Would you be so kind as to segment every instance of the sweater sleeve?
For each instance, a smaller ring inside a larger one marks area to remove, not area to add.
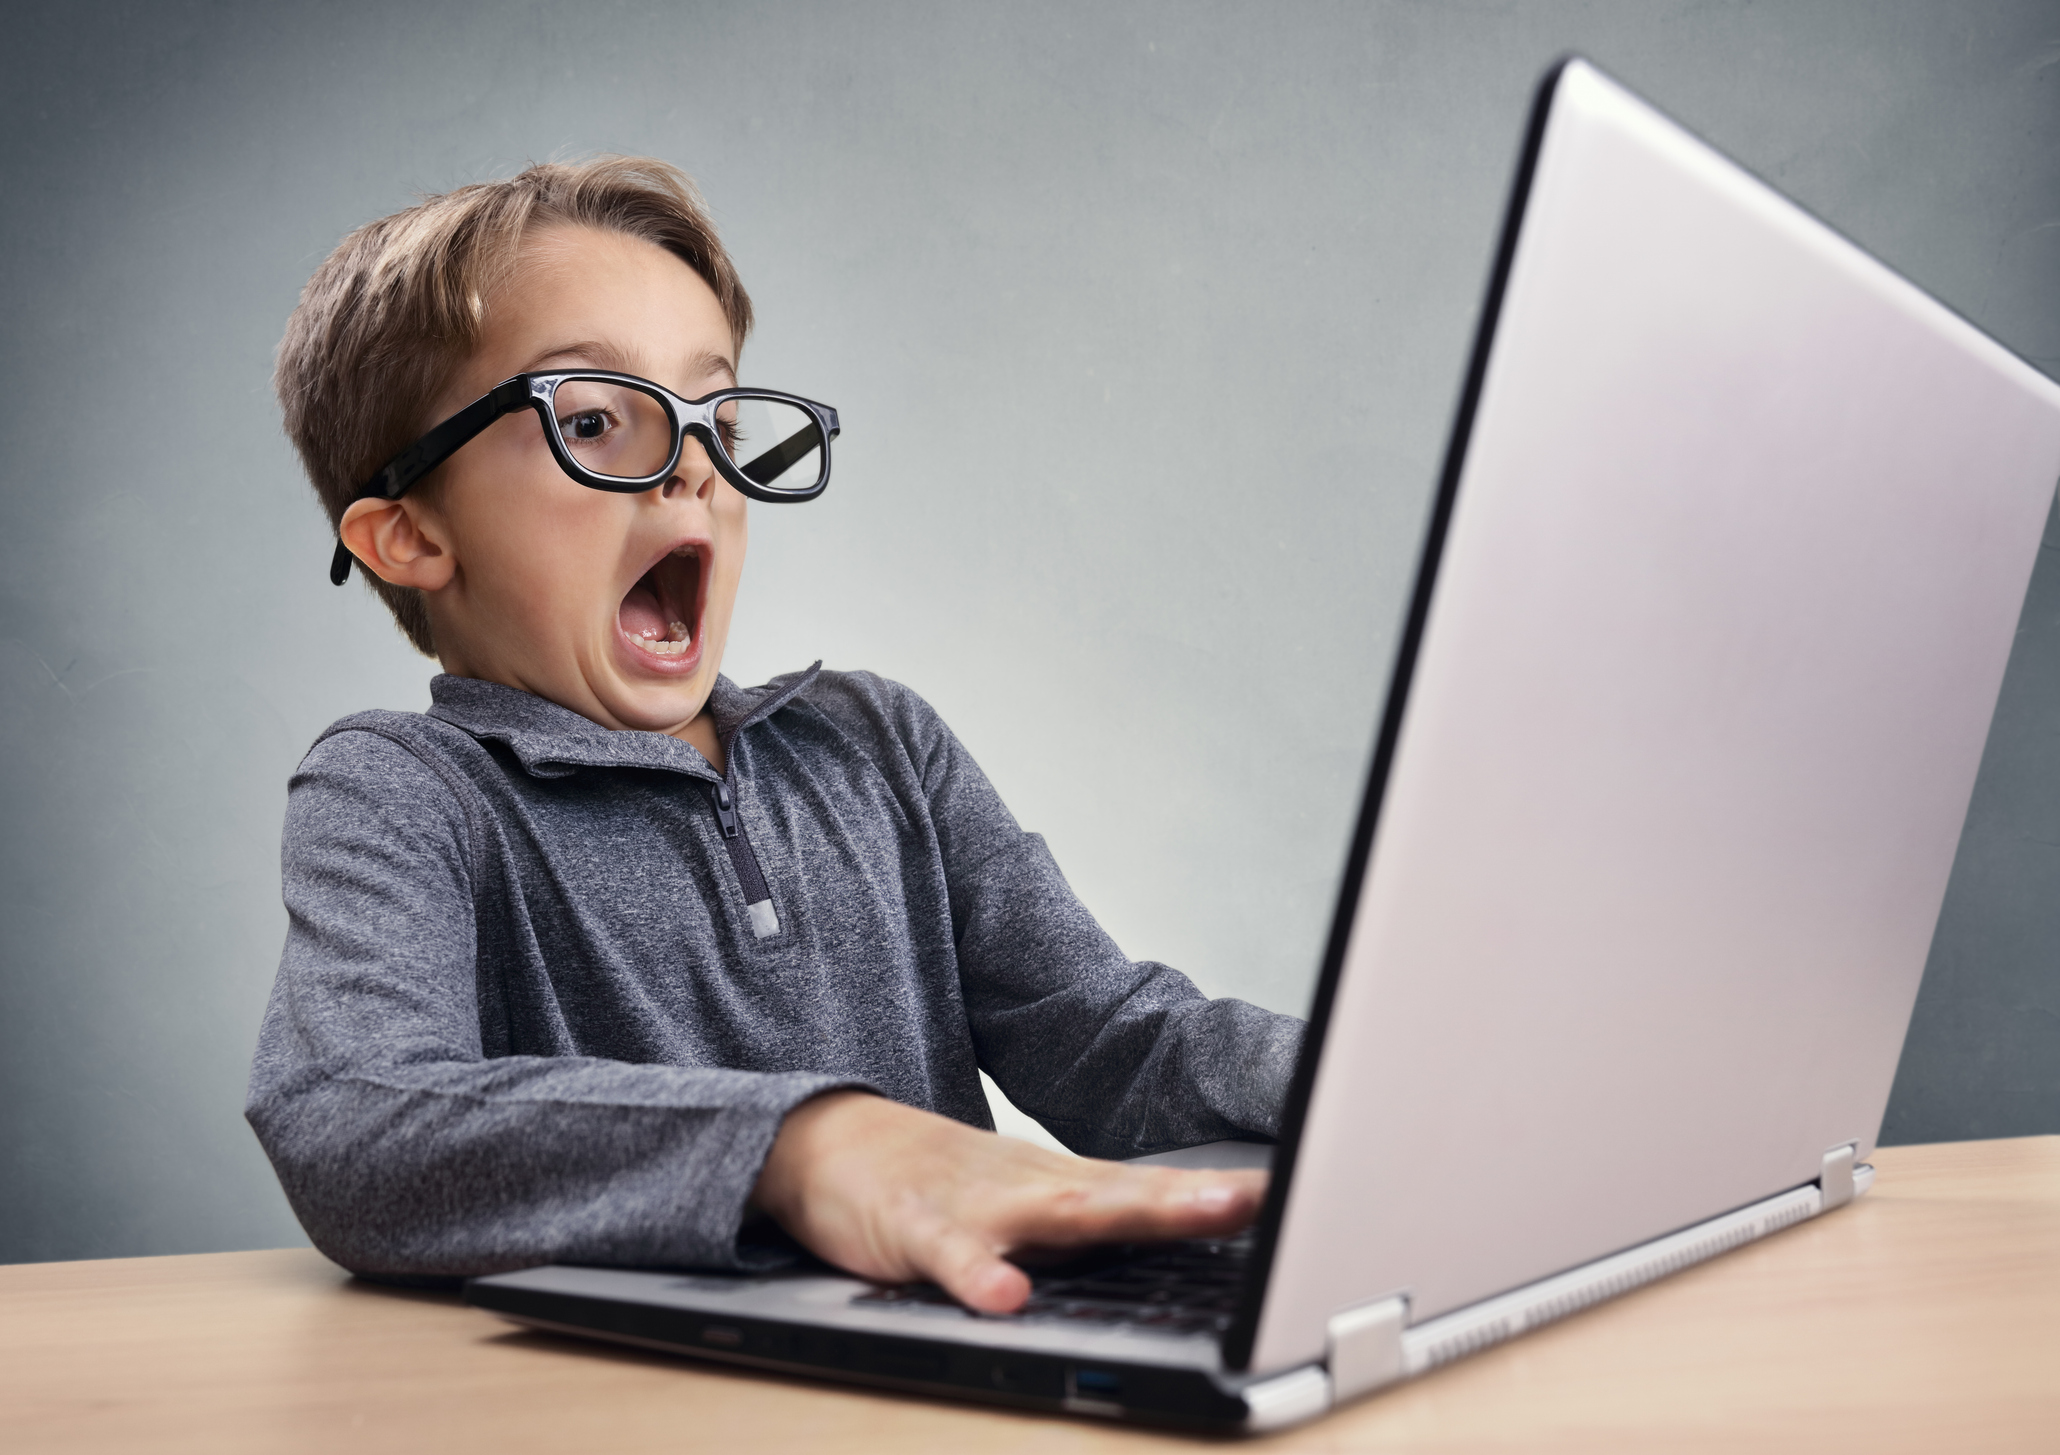
[[[851,1082],[839,1077],[623,1063],[592,1058],[489,1055],[482,1041],[480,982],[495,970],[479,950],[468,839],[491,828],[467,817],[464,790],[397,742],[354,730],[320,742],[292,781],[282,847],[288,936],[252,1067],[246,1113],[311,1241],[338,1264],[372,1277],[451,1277],[555,1262],[740,1267],[762,1260],[737,1242],[752,1186],[786,1112],[809,1096]]]
[[[903,688],[897,716],[924,785],[944,861],[965,1002],[979,1062],[1007,1096],[1075,1152],[1118,1159],[1217,1140],[1275,1136],[1302,1039],[1303,1021],[1232,998],[1208,998],[1181,972],[1157,962],[1129,960],[1072,891],[1040,835],[1022,830],[968,752],[928,705]]]

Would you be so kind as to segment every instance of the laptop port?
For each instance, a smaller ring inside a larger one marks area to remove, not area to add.
[[[1074,1395],[1089,1398],[1109,1398],[1122,1394],[1122,1381],[1119,1375],[1112,1371],[1086,1368],[1076,1368],[1071,1371],[1071,1381]]]

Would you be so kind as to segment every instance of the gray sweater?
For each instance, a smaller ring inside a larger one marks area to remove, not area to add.
[[[991,1124],[977,1069],[1078,1152],[1113,1158],[1275,1129],[1302,1023],[1232,999],[1209,1000],[1174,969],[1126,959],[1070,891],[1040,837],[1019,828],[968,754],[920,697],[877,676],[809,670],[754,691],[720,680],[709,704],[728,758],[723,777],[689,744],[662,734],[607,730],[544,699],[492,683],[438,676],[429,714],[370,712],[343,719],[320,737],[292,780],[282,852],[289,934],[252,1069],[247,1113],[308,1236],[339,1264],[375,1276],[465,1275],[551,1262],[738,1267],[759,1256],[738,1238],[755,1178],[786,1111],[827,1088],[861,1086],[982,1128]]]

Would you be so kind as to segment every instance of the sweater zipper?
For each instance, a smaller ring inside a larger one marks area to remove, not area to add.
[[[725,781],[717,780],[708,785],[707,791],[724,841],[745,896],[747,913],[754,936],[761,939],[778,934],[780,924],[762,871],[744,833],[734,795]]]

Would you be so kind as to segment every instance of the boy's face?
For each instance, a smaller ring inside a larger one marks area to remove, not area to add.
[[[447,584],[424,593],[440,658],[448,671],[528,690],[610,727],[678,733],[701,712],[719,669],[748,540],[745,498],[715,473],[700,442],[689,436],[672,482],[637,495],[597,491],[573,481],[555,464],[538,417],[528,410],[497,421],[444,465],[441,485],[417,506],[421,525],[453,558]],[[569,226],[541,230],[528,241],[516,272],[492,300],[480,345],[423,425],[435,424],[512,375],[556,367],[592,367],[637,374],[690,399],[735,384],[736,344],[716,296],[694,269],[653,243],[612,232]]]

